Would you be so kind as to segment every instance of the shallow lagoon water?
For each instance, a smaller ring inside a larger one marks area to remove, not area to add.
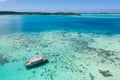
[[[105,15],[101,17],[89,16],[90,17],[83,15],[85,16],[78,17],[80,16],[59,16],[56,15],[52,16],[0,16],[0,22],[1,20],[0,27],[1,34],[0,37],[0,79],[3,80],[62,80],[60,79],[67,80],[119,80],[120,78],[120,33],[119,35],[120,29],[120,24],[119,26],[120,19],[119,17],[115,17],[115,15],[111,18],[105,17]],[[41,55],[47,57],[49,60],[49,62],[43,65],[30,69],[26,69],[24,65],[25,62],[29,60],[30,57],[36,56],[37,55]],[[105,71],[108,71],[109,75],[105,77]]]

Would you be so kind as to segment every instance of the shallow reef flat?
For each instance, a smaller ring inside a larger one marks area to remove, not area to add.
[[[3,80],[120,80],[120,34],[109,35],[105,34],[87,33],[74,32],[56,31],[52,31],[50,32],[46,32],[26,33],[17,33],[2,35],[0,37],[0,79]],[[49,62],[45,64],[40,66],[36,66],[35,68],[30,69],[26,69],[24,65],[25,62],[29,60],[30,57],[36,56],[37,55],[41,55],[47,57],[49,60]]]

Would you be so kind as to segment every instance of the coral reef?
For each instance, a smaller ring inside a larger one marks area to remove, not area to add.
[[[106,71],[102,70],[99,70],[99,74],[100,73],[105,77],[112,77],[113,76],[109,70],[104,70]]]
[[[9,62],[7,58],[8,57],[3,56],[5,55],[0,55],[0,65],[3,65]]]

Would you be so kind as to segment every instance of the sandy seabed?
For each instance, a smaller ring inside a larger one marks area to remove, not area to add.
[[[92,33],[82,33],[74,32],[54,31],[50,31],[52,32],[48,32],[28,33],[17,33],[2,35],[0,37],[0,79],[3,80],[120,80],[120,34],[109,35]],[[30,57],[37,56],[37,55],[41,55],[47,57],[49,60],[49,62],[43,65],[30,69],[26,69],[24,65],[25,62],[29,60]]]

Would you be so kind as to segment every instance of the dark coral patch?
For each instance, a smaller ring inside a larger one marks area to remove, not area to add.
[[[99,74],[100,73],[105,77],[109,77],[114,76],[110,73],[111,72],[107,70],[105,71],[99,70]]]
[[[0,65],[3,65],[9,62],[6,56],[5,58],[3,55],[0,55]]]

